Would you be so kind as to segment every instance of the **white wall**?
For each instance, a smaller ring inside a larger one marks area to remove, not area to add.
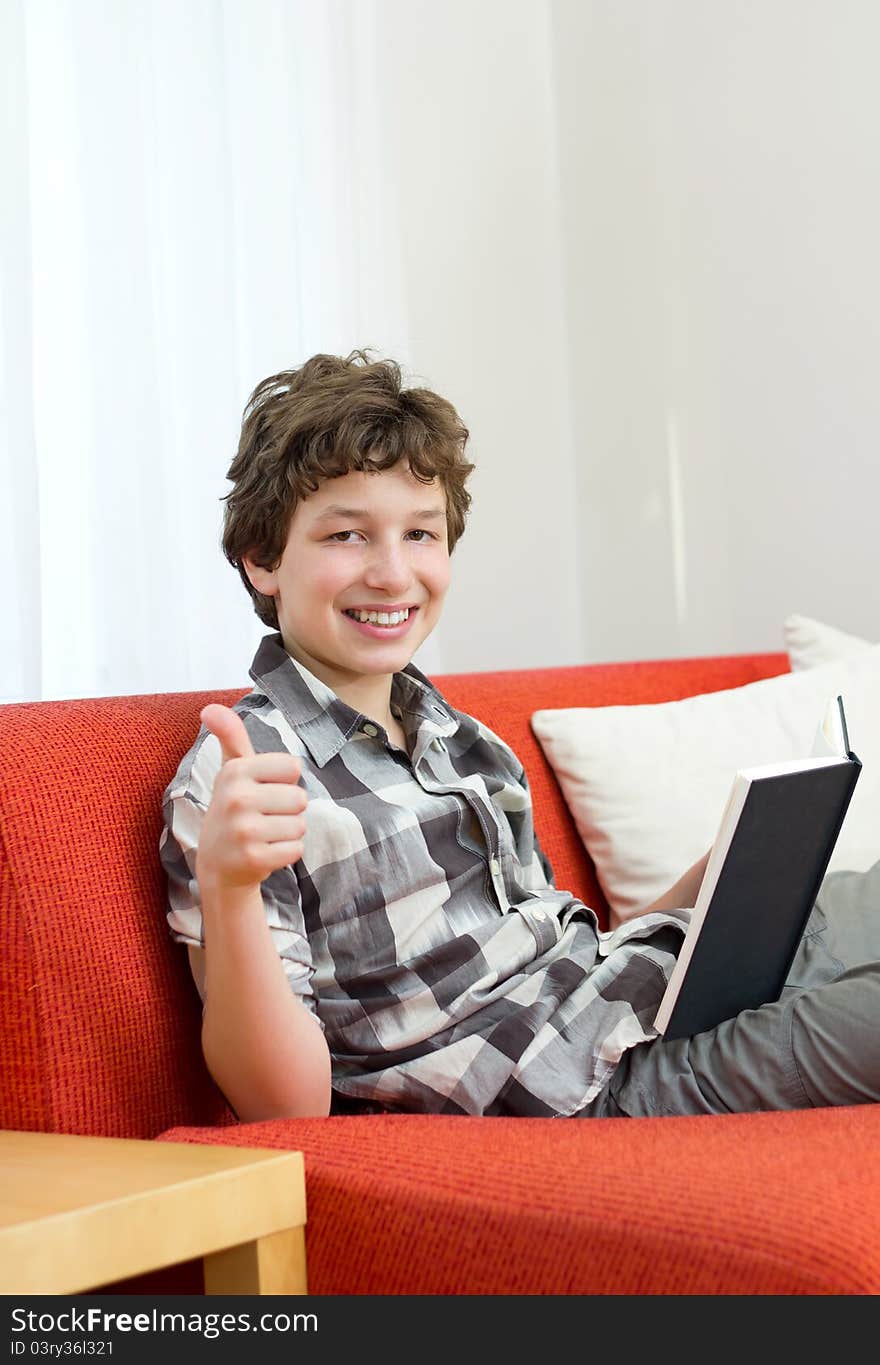
[[[780,621],[792,610],[818,617],[873,640],[880,639],[877,582],[878,447],[880,443],[880,96],[876,78],[880,9],[872,0],[768,0],[757,3],[694,0],[552,0],[570,364],[581,519],[590,532],[581,540],[585,657],[621,659],[780,648]]]
[[[546,5],[532,0],[404,0],[382,0],[374,9],[378,24],[376,85],[383,92],[388,182],[395,187],[403,287],[408,313],[407,357],[419,374],[457,405],[471,432],[473,507],[469,527],[454,555],[453,584],[438,635],[418,656],[422,667],[448,671],[577,662],[583,658],[579,533],[564,331],[563,289],[549,17]]]
[[[880,107],[871,55],[880,49],[880,8],[870,0],[765,0],[760,4],[697,0],[487,0],[476,6],[461,0],[378,0],[375,74],[401,253],[401,290],[408,316],[403,353],[421,374],[458,404],[472,431],[474,511],[455,558],[455,577],[444,623],[418,662],[443,671],[782,648],[782,619],[795,610],[880,640],[873,525],[880,484],[872,449],[880,443],[880,387],[874,377],[880,332]]]

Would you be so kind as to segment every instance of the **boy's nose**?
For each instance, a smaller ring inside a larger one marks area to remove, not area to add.
[[[397,548],[378,548],[371,557],[365,576],[365,583],[369,586],[380,587],[387,591],[402,589],[409,585],[411,575],[403,552]]]

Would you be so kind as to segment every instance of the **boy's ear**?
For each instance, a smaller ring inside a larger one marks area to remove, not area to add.
[[[249,580],[254,588],[263,595],[271,597],[277,595],[278,590],[277,573],[256,563],[250,556],[244,555],[241,561]]]

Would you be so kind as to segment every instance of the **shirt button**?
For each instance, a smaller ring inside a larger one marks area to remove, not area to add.
[[[439,738],[435,738],[433,741],[433,747],[438,750],[443,750],[444,748],[443,741]]]
[[[363,733],[370,737],[375,737],[378,732],[377,727],[369,723],[363,724]]]
[[[489,864],[490,873],[494,877],[499,875],[501,870],[499,861],[493,858]]]
[[[535,918],[540,921],[545,921],[547,918],[547,913],[544,909],[540,908],[536,908],[533,912]]]

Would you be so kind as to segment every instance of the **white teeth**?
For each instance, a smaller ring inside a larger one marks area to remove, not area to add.
[[[387,612],[368,611],[351,609],[346,611],[347,615],[363,623],[369,622],[385,626],[393,626],[399,624],[408,619],[410,608],[399,611]]]

